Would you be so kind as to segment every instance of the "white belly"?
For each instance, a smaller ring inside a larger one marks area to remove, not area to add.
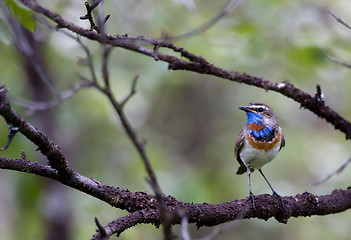
[[[264,165],[268,163],[276,156],[280,149],[280,145],[266,152],[266,151],[262,150],[258,150],[252,147],[248,144],[247,140],[245,140],[244,145],[241,150],[240,155],[241,160],[249,167],[255,169],[259,169]]]

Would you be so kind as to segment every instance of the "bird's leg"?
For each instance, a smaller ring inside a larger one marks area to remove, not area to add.
[[[284,207],[284,201],[283,197],[278,194],[273,188],[263,173],[261,169],[259,169],[259,171],[269,186],[273,193],[273,195],[275,195],[280,199],[283,209]]]
[[[251,174],[251,171],[249,167],[246,167],[247,169],[248,182],[249,188],[249,195],[251,199],[252,203],[253,209],[256,210],[255,205],[254,195],[253,194],[251,188],[251,182],[250,178]]]

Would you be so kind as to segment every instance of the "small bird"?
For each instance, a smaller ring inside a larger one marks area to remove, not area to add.
[[[273,194],[279,197],[284,208],[283,199],[273,188],[263,173],[261,169],[264,165],[270,162],[285,145],[285,141],[283,131],[279,125],[279,121],[273,109],[267,105],[262,103],[249,103],[247,106],[239,107],[239,109],[245,111],[247,116],[247,121],[246,125],[242,130],[237,140],[235,147],[235,157],[239,163],[239,167],[236,173],[239,174],[247,173],[248,178],[249,190],[252,201],[253,208],[255,209],[255,205],[254,196],[251,189],[250,175],[256,168],[260,172],[267,183],[273,192]]]

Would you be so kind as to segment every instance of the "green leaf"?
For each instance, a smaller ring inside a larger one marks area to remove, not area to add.
[[[0,20],[0,41],[7,45],[9,45],[11,42],[10,36],[10,31],[8,26],[6,22],[1,19]]]
[[[35,29],[35,24],[34,15],[35,15],[33,11],[29,9],[22,4],[14,0],[5,0],[5,2],[11,13],[14,18],[30,31],[34,31]]]

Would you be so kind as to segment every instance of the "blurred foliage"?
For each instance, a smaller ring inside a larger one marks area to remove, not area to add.
[[[286,146],[271,164],[264,167],[265,173],[280,195],[293,195],[307,191],[317,194],[328,194],[335,188],[347,188],[351,179],[350,167],[319,187],[312,184],[335,170],[350,157],[350,147],[344,135],[294,102],[279,94],[213,77],[186,72],[168,71],[166,64],[123,49],[113,49],[109,65],[113,88],[118,99],[123,99],[128,93],[135,74],[139,73],[138,92],[126,106],[126,113],[140,137],[147,139],[147,151],[164,192],[184,201],[217,203],[248,197],[247,177],[235,175],[237,166],[233,153],[235,141],[246,119],[238,107],[253,101],[265,102],[273,107],[278,115],[286,138]],[[351,119],[350,71],[327,60],[326,55],[350,63],[351,32],[330,17],[329,10],[351,24],[350,0],[289,1],[283,0],[245,1],[236,9],[203,34],[180,40],[176,44],[224,69],[243,72],[278,82],[287,80],[303,90],[314,94],[316,83],[321,85],[327,103],[347,119]],[[50,112],[54,117],[54,133],[50,136],[61,148],[74,168],[84,175],[111,185],[138,191],[152,192],[145,179],[146,173],[137,153],[126,136],[115,113],[106,98],[93,89],[81,91]],[[105,12],[111,16],[106,28],[110,34],[142,35],[152,38],[160,37],[162,31],[172,35],[177,35],[193,30],[217,14],[227,1],[198,0],[194,11],[188,10],[180,0],[169,0],[131,1],[106,1]],[[0,233],[8,239],[44,239],[49,199],[48,190],[52,181],[26,174],[2,170],[0,174]],[[231,230],[220,235],[217,239],[306,239],[349,239],[351,217],[349,211],[340,214],[318,217],[290,219],[287,225],[279,224],[273,219],[266,221],[252,219],[238,222]],[[51,31],[43,24],[37,23],[35,35],[43,44],[46,69],[59,89],[65,90],[78,81],[78,75],[89,76],[88,70],[79,63],[86,56],[76,41],[59,32]],[[73,239],[89,239],[96,228],[92,217],[97,216],[103,225],[126,214],[124,211],[112,209],[106,204],[75,190],[65,188],[67,193],[62,196],[69,204],[71,215],[70,231]],[[21,57],[12,45],[0,44],[0,82],[8,87],[12,96],[31,99]],[[89,27],[88,23],[78,19],[86,12],[82,1],[40,1],[47,7],[80,26]],[[32,143],[19,134],[3,155],[18,158],[23,150],[32,161],[45,162]],[[163,232],[152,226],[141,225],[128,230],[121,235],[121,239],[161,239]],[[254,194],[269,193],[269,187],[256,172],[252,177]],[[83,38],[94,56],[96,71],[100,74],[100,46]],[[198,238],[215,229],[189,226],[192,237]],[[7,133],[6,122],[0,121],[0,143],[5,144]],[[35,114],[26,118],[37,127],[41,128],[39,119]],[[27,113],[23,107],[14,106],[22,114]]]
[[[22,4],[16,1],[12,0],[5,0],[5,2],[11,15],[15,19],[28,29],[28,30],[33,31],[35,30],[35,23],[34,16],[35,14],[29,9]]]

